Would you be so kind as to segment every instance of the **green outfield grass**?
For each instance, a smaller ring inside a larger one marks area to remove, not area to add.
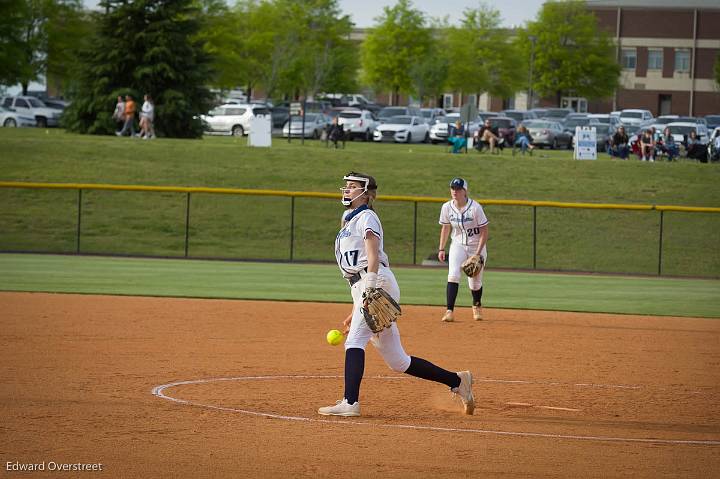
[[[253,188],[305,191],[337,192],[341,177],[351,169],[370,173],[377,177],[381,194],[447,197],[449,180],[456,175],[467,178],[474,198],[541,200],[600,203],[659,204],[720,207],[720,166],[682,161],[678,163],[647,163],[611,160],[603,153],[598,161],[573,161],[569,151],[539,151],[532,157],[501,155],[449,155],[443,145],[384,145],[350,142],[344,150],[327,149],[323,143],[275,140],[272,149],[247,148],[244,139],[212,137],[201,140],[165,140],[150,141],[68,134],[58,129],[0,129],[0,180]],[[658,273],[658,212],[579,210],[540,208],[537,213],[537,268],[547,270],[573,270],[649,274]],[[185,196],[179,193],[84,192],[80,248],[83,253],[176,256],[184,255]],[[191,203],[189,256],[286,260],[290,253],[290,199],[195,194]],[[43,191],[0,189],[0,251],[74,252],[76,248],[77,196],[76,191]],[[720,214],[667,213],[664,218],[662,272],[668,275],[720,277]],[[491,222],[490,263],[493,267],[532,268],[532,208],[488,205],[486,211]],[[333,200],[297,199],[293,251],[295,260],[333,261],[332,244],[342,207]],[[386,233],[386,249],[395,264],[413,263],[413,204],[380,201],[377,205]],[[439,204],[418,204],[418,262],[434,254],[437,245]]]
[[[185,260],[1,254],[0,259],[0,290],[18,291],[165,296],[185,297],[335,302],[350,302],[349,288],[334,265],[294,264]],[[720,317],[720,281],[704,280],[506,272],[489,270],[484,279],[484,305],[490,307],[681,316]],[[434,267],[394,268],[401,287],[403,304],[436,305],[442,310],[445,299],[446,269]],[[459,306],[470,306],[470,295],[463,284],[458,301]]]

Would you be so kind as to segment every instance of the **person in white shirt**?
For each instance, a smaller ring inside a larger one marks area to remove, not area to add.
[[[144,103],[143,103],[140,115],[140,136],[146,139],[151,139],[155,137],[153,125],[154,119],[154,104],[150,95],[146,94],[144,97]]]
[[[438,259],[442,262],[448,261],[448,280],[446,292],[446,311],[442,318],[444,322],[454,322],[454,308],[462,275],[461,264],[472,255],[481,255],[487,265],[488,220],[481,205],[467,196],[468,182],[462,178],[454,178],[450,183],[451,200],[442,205],[439,221],[441,228],[438,251]],[[472,294],[472,302],[473,316],[475,320],[482,320],[483,268],[477,275],[468,279],[468,284]],[[446,249],[448,237],[452,231],[452,240],[449,253]]]
[[[317,413],[324,415],[351,417],[360,416],[359,390],[364,371],[366,345],[371,341],[388,365],[393,371],[444,384],[460,397],[466,414],[474,414],[474,399],[472,391],[472,375],[469,371],[451,372],[424,359],[408,355],[402,347],[397,321],[378,333],[373,332],[366,323],[361,310],[364,306],[363,295],[377,288],[384,290],[399,304],[400,290],[390,266],[388,256],[384,251],[383,230],[379,217],[373,208],[377,190],[376,180],[371,176],[361,173],[352,172],[344,177],[345,185],[341,187],[343,204],[346,208],[341,221],[341,228],[335,239],[335,256],[342,275],[348,281],[353,302],[352,311],[343,322],[345,339],[344,397],[334,405],[320,408]]]

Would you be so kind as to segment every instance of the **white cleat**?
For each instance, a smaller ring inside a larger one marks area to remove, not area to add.
[[[360,405],[358,401],[353,404],[349,404],[347,400],[343,399],[342,401],[337,401],[336,405],[332,406],[322,407],[317,410],[320,415],[332,416],[355,417],[360,416]]]
[[[452,310],[447,310],[445,314],[443,316],[441,320],[444,322],[453,322],[454,320],[454,314]]]
[[[482,307],[480,306],[472,306],[473,316],[476,321],[479,321],[483,319],[482,311]]]
[[[464,407],[465,414],[472,415],[474,411],[475,404],[472,389],[472,374],[468,371],[462,371],[456,373],[461,380],[460,384],[457,388],[453,388],[452,392],[460,396]]]

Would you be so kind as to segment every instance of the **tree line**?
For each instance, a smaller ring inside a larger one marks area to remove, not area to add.
[[[168,136],[195,137],[203,133],[197,115],[208,110],[213,100],[209,88],[227,89],[241,87],[249,94],[260,89],[268,98],[304,98],[323,92],[354,92],[360,89],[414,97],[430,103],[447,91],[507,98],[529,88],[528,71],[532,54],[534,75],[532,87],[538,96],[557,97],[570,91],[575,96],[598,98],[610,96],[617,86],[620,71],[611,40],[598,29],[596,20],[580,0],[545,3],[536,19],[520,30],[503,29],[501,12],[485,4],[466,10],[460,23],[452,26],[447,19],[431,19],[408,0],[400,0],[380,13],[362,41],[354,40],[352,19],[341,11],[337,0],[237,0],[232,6],[221,0],[102,0],[97,11],[84,10],[81,0],[4,0],[0,5],[0,84],[21,84],[26,91],[29,82],[44,77],[73,101],[65,116],[65,127],[85,133],[107,133],[112,131],[111,111],[117,95],[152,93],[156,103],[158,130]]]

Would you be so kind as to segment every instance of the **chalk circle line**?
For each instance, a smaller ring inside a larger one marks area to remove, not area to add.
[[[645,438],[627,438],[623,437],[556,434],[469,428],[456,428],[435,426],[404,424],[388,424],[350,420],[335,420],[297,416],[292,416],[209,404],[177,398],[166,394],[166,390],[179,386],[234,381],[290,380],[307,379],[338,379],[344,377],[339,375],[272,375],[270,376],[247,376],[211,378],[177,381],[164,384],[153,387],[151,391],[152,395],[175,403],[221,411],[289,421],[343,425],[366,426],[386,428],[442,432],[469,433],[491,435],[575,440],[605,442],[620,442],[677,445],[687,445],[720,446],[720,440],[696,440]],[[602,387],[624,389],[639,389],[640,386],[594,384],[587,383],[571,385],[574,386]],[[485,379],[475,382],[488,382],[561,385],[561,383],[543,383],[532,381],[512,381]],[[373,376],[368,379],[393,380],[401,380],[407,378],[399,376]]]

